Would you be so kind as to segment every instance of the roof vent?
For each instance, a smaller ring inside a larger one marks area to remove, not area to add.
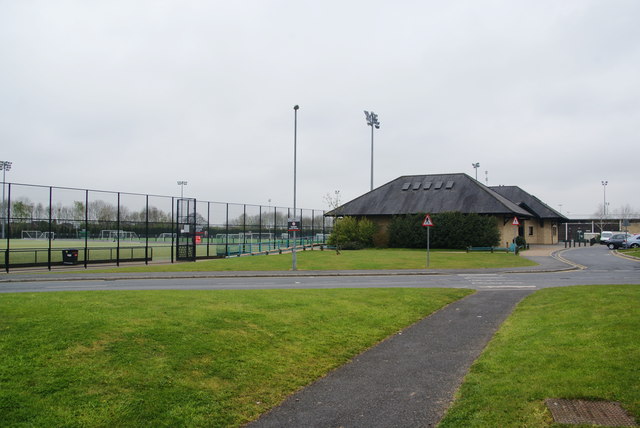
[[[422,183],[420,182],[414,182],[413,185],[413,190],[418,190],[420,187]]]
[[[429,190],[431,188],[432,184],[432,182],[428,181],[430,182],[425,182],[423,188],[425,190]]]
[[[409,189],[411,185],[411,183],[407,182],[405,182],[402,187],[402,190],[405,191]]]
[[[447,181],[446,185],[446,189],[450,190],[451,189],[452,189],[454,185],[454,181]]]
[[[437,181],[435,184],[435,190],[438,190],[442,188],[443,182],[441,181]]]

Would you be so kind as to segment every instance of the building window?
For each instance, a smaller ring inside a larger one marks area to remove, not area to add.
[[[534,230],[533,226],[529,226],[529,231],[528,235],[531,236],[533,236],[534,232]]]

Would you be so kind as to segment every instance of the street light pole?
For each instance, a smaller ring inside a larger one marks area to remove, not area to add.
[[[293,107],[294,111],[294,166],[293,189],[293,216],[295,221],[297,222],[296,213],[296,194],[297,190],[296,186],[297,164],[297,113],[300,105],[296,105]],[[293,234],[292,261],[292,270],[295,271],[297,270],[296,248],[296,232],[294,229]]]
[[[477,182],[478,179],[477,173],[479,166],[480,168],[480,163],[472,163],[473,168],[474,166],[475,172],[475,178]]]
[[[5,223],[7,215],[8,210],[5,206],[5,193],[6,171],[10,171],[13,162],[7,161],[0,161],[0,168],[3,172],[2,189],[2,211],[3,209],[2,216],[2,239],[6,238],[5,237]]]
[[[378,115],[373,112],[369,112],[365,110],[364,112],[366,117],[367,125],[371,127],[371,173],[370,186],[370,190],[373,190],[374,164],[374,127],[379,130],[380,124],[378,120]]]

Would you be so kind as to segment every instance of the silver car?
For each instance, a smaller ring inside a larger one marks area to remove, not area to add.
[[[627,238],[625,243],[624,246],[626,248],[636,248],[640,247],[640,234],[636,234],[632,236]]]

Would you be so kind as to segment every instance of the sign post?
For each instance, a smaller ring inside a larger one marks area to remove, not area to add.
[[[425,218],[422,224],[423,227],[427,227],[427,255],[426,268],[429,268],[430,264],[430,228],[434,226],[429,214],[426,214]]]
[[[296,232],[299,232],[301,229],[300,222],[295,219],[288,219],[288,232],[293,232],[293,236],[292,257],[292,270],[297,270],[296,249]]]
[[[520,225],[520,223],[518,219],[514,216],[512,223],[515,227],[515,235],[513,243],[514,247],[514,254],[518,255],[517,246],[517,242],[516,242],[518,235],[518,229]]]

